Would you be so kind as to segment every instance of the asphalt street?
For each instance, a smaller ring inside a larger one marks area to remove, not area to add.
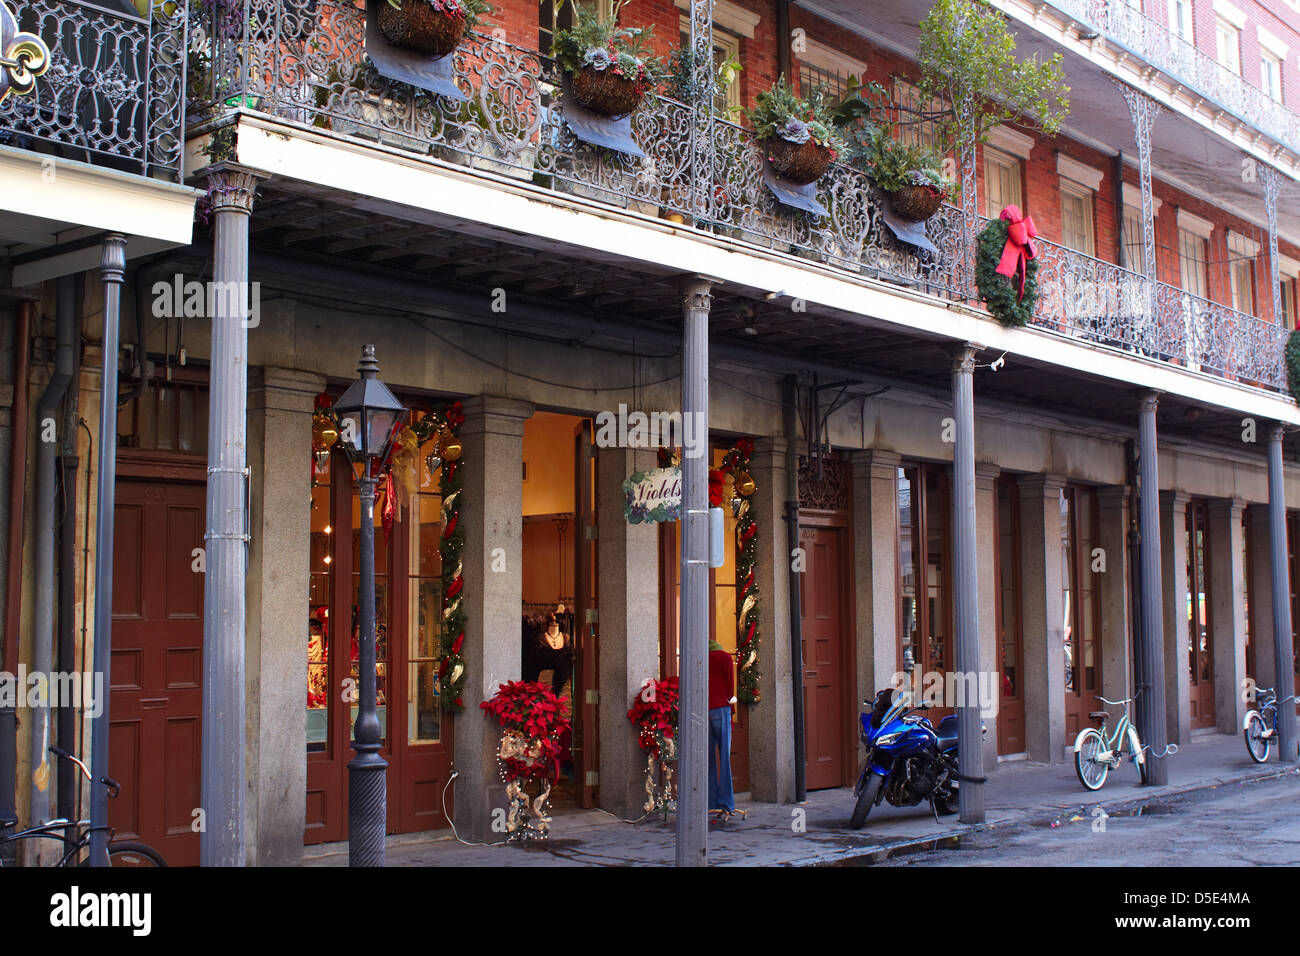
[[[1300,776],[1292,774],[1281,778],[1233,783],[1179,796],[1158,798],[1103,815],[1098,808],[1085,807],[1062,814],[1056,821],[992,828],[946,840],[936,848],[899,855],[876,865],[899,867],[932,866],[1205,866],[1300,866]]]

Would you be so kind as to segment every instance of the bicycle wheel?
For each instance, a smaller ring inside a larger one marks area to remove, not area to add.
[[[1141,784],[1145,785],[1148,781],[1149,770],[1148,765],[1149,755],[1143,755],[1139,739],[1136,730],[1130,725],[1126,734],[1130,758],[1138,770]],[[1139,762],[1139,755],[1144,758]]]
[[[1081,732],[1076,741],[1075,756],[1076,771],[1078,778],[1084,787],[1091,791],[1099,790],[1105,782],[1110,766],[1107,761],[1097,759],[1098,755],[1105,751],[1105,744],[1101,735],[1096,729],[1088,728]]]
[[[1264,763],[1268,760],[1271,743],[1269,739],[1263,736],[1266,729],[1263,719],[1258,711],[1248,711],[1245,721],[1243,735],[1248,752],[1253,761],[1257,763]]]
[[[133,841],[117,841],[109,844],[108,849],[109,863],[110,867],[167,867],[166,862],[160,853],[146,844]],[[90,867],[90,855],[88,851],[83,853],[77,864],[78,867]]]

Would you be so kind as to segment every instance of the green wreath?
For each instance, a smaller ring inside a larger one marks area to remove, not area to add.
[[[1008,223],[1001,219],[993,219],[977,238],[975,278],[978,290],[990,313],[1006,327],[1027,325],[1032,316],[1037,294],[1036,276],[1039,266],[1037,259],[1032,259],[1027,262],[1023,296],[1017,298],[1017,283],[996,271],[1008,238]]]
[[[1290,332],[1285,348],[1285,363],[1289,389],[1294,399],[1300,402],[1300,328]]]

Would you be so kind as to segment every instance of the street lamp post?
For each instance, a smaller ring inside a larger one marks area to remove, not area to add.
[[[349,866],[383,866],[385,862],[386,806],[386,762],[379,753],[382,735],[377,710],[374,543],[374,513],[376,477],[372,474],[373,462],[386,460],[397,423],[404,410],[392,392],[378,378],[379,368],[373,345],[365,345],[358,369],[360,379],[352,384],[335,405],[342,443],[358,473],[361,529],[359,564],[360,584],[359,607],[359,708],[353,732],[354,758],[349,761]]]

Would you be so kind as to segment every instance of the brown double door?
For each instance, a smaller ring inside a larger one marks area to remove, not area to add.
[[[1189,594],[1187,610],[1190,724],[1193,729],[1211,728],[1215,726],[1212,607],[1208,590],[1210,545],[1208,526],[1208,504],[1195,499],[1187,505],[1186,528],[1187,569]]]
[[[195,565],[195,549],[203,548],[205,520],[204,484],[123,479],[117,482],[113,555],[112,636],[109,750],[110,775],[122,785],[119,797],[109,802],[109,820],[117,839],[140,839],[158,849],[171,865],[198,865],[199,857],[198,809],[200,805],[203,613],[203,575]]]
[[[806,787],[810,790],[843,786],[846,782],[846,744],[852,717],[846,700],[846,639],[848,620],[845,604],[843,528],[804,523],[810,519],[801,516],[800,545],[806,562],[804,572],[799,576],[802,649],[806,767]]]

